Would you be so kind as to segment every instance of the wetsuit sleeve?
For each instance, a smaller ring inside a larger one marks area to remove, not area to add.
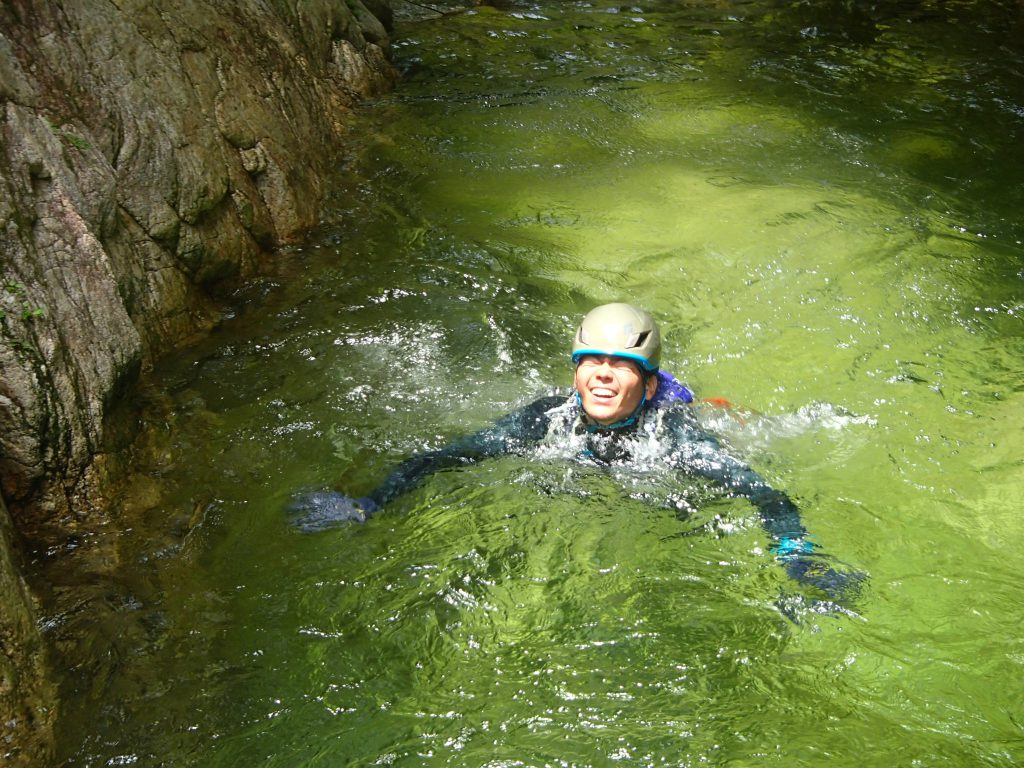
[[[691,417],[674,418],[672,433],[677,444],[674,454],[681,469],[703,476],[725,488],[730,495],[747,499],[757,508],[762,526],[772,539],[771,550],[793,580],[816,588],[827,594],[831,600],[821,604],[826,611],[837,606],[832,601],[846,602],[855,598],[866,579],[866,574],[856,571],[836,570],[830,563],[828,556],[816,551],[801,520],[798,508],[785,493],[771,487],[767,481],[747,464],[727,453],[717,439],[701,429]]]
[[[747,464],[727,453],[716,438],[699,427],[691,418],[678,413],[669,414],[671,433],[675,442],[673,453],[674,461],[680,469],[707,478],[723,488],[732,496],[747,499],[757,508],[762,526],[774,540],[773,550],[785,553],[796,551],[810,551],[810,543],[806,541],[807,531],[801,521],[798,508],[785,493],[771,487],[767,481]]]
[[[564,402],[564,397],[550,396],[541,398],[527,406],[507,415],[488,428],[458,440],[440,449],[415,455],[405,460],[389,473],[381,484],[360,501],[368,511],[373,511],[415,487],[430,475],[440,470],[470,464],[485,458],[514,453],[540,441],[547,433],[550,418],[548,411]]]

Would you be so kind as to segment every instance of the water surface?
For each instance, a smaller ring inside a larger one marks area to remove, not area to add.
[[[129,500],[139,523],[118,536],[119,584],[95,599],[105,610],[50,617],[50,632],[107,656],[66,673],[80,705],[69,706],[64,754],[68,765],[467,766],[731,765],[1017,765],[1024,757],[1020,576],[1024,474],[1024,249],[1021,245],[1024,86],[1020,7],[1012,3],[790,3],[756,2],[525,3],[399,23],[394,56],[405,77],[394,94],[355,116],[351,151],[319,230],[241,292],[215,334],[157,370],[152,395],[167,407]],[[409,453],[437,447],[570,380],[567,351],[576,322],[592,305],[633,300],[657,316],[667,341],[662,364],[704,397],[727,397],[739,410],[705,414],[726,443],[797,500],[824,552],[871,577],[852,615],[822,615],[806,609],[814,595],[785,579],[750,508],[679,479],[610,473],[568,462],[509,458],[438,474],[368,523],[304,535],[283,510],[298,488],[333,487],[360,496]],[[660,502],[681,489],[697,502],[688,517]],[[780,601],[798,601],[797,622],[782,614]]]

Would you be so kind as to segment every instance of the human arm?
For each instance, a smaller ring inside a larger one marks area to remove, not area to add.
[[[336,491],[321,490],[303,494],[295,498],[290,508],[298,515],[297,525],[307,531],[319,530],[341,522],[363,522],[374,513],[397,497],[413,489],[433,473],[450,468],[472,464],[482,459],[517,452],[542,439],[546,433],[549,421],[548,411],[564,402],[564,396],[547,396],[506,415],[487,428],[456,440],[441,448],[413,455],[400,463],[366,496],[353,498]]]
[[[546,433],[549,421],[547,412],[564,401],[560,396],[543,397],[524,407],[505,416],[487,428],[457,440],[439,449],[414,455],[398,464],[368,496],[376,509],[417,486],[428,476],[440,470],[474,463],[482,459],[516,452],[541,440]]]
[[[830,558],[817,549],[802,521],[798,507],[786,493],[775,488],[748,464],[728,453],[715,437],[700,427],[693,415],[681,409],[675,409],[666,416],[674,443],[672,455],[674,463],[684,471],[704,477],[724,489],[730,496],[747,499],[757,510],[761,525],[770,538],[770,550],[793,580],[816,587],[835,599],[848,599],[856,594],[865,578],[863,573],[837,570],[830,565]]]
[[[802,522],[798,508],[785,493],[772,487],[767,480],[746,463],[727,452],[718,439],[700,426],[694,416],[684,406],[668,410],[665,419],[672,445],[670,460],[678,468],[688,473],[708,479],[732,496],[746,499],[757,509],[762,526],[772,539],[774,549],[777,545],[788,552],[800,548],[808,533]]]

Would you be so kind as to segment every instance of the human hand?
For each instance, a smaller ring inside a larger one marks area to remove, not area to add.
[[[293,515],[292,524],[306,532],[318,532],[339,524],[349,522],[363,523],[378,508],[371,498],[363,498],[355,499],[337,491],[322,490],[302,493],[294,496],[287,509]]]
[[[787,555],[780,558],[789,577],[795,581],[824,592],[831,600],[839,602],[850,602],[858,596],[867,579],[867,575],[863,572],[838,570],[830,565],[826,555],[810,554],[800,554],[798,555]]]
[[[827,555],[812,554],[787,555],[779,558],[789,577],[800,584],[811,587],[818,595],[787,592],[781,594],[775,604],[782,614],[795,624],[800,624],[811,615],[846,616],[852,618],[860,618],[855,603],[867,580],[867,573],[839,570],[829,565]]]

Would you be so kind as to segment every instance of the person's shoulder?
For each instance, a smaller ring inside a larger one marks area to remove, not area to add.
[[[658,415],[659,421],[664,427],[673,432],[688,435],[700,429],[698,416],[692,404],[681,399],[670,399],[655,404],[654,409]]]
[[[573,403],[573,399],[570,391],[558,388],[554,388],[546,394],[540,396],[519,410],[519,412],[538,415],[546,414],[564,407],[570,407]]]
[[[489,431],[519,443],[524,441],[528,442],[541,439],[547,431],[550,424],[556,418],[560,408],[567,405],[570,400],[566,394],[553,391],[534,400],[502,417]]]
[[[652,410],[658,413],[663,420],[668,419],[692,418],[693,413],[693,409],[691,405],[681,400],[667,400],[659,402],[652,403]]]
[[[535,421],[544,417],[570,402],[571,398],[566,393],[553,389],[547,394],[540,396],[508,413],[501,419],[502,423],[506,422]]]

